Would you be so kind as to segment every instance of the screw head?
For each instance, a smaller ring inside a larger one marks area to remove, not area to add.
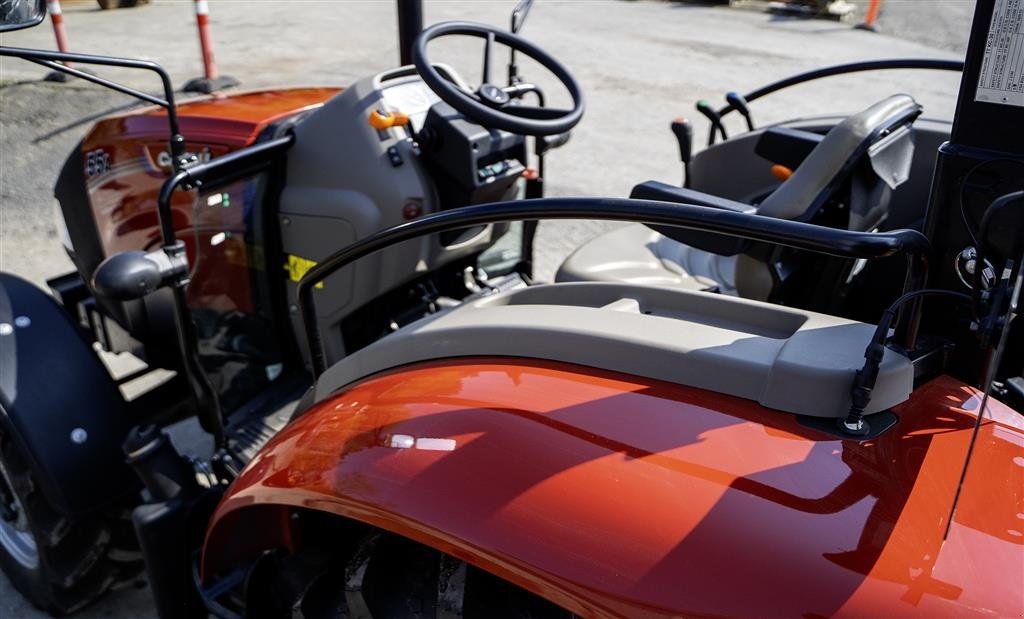
[[[88,437],[87,431],[83,428],[77,427],[71,431],[70,436],[72,442],[76,444],[83,444],[87,441]]]
[[[29,327],[32,323],[31,319],[27,316],[21,315],[23,316],[17,316],[14,320],[14,326],[18,328],[25,328]]]

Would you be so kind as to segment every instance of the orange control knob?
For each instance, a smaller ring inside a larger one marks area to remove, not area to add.
[[[396,111],[391,114],[393,121],[393,126],[399,127],[408,125],[410,121],[410,117],[401,112]]]
[[[408,116],[400,112],[389,112],[380,109],[376,109],[371,111],[368,117],[369,124],[374,128],[381,131],[394,127],[404,126],[408,124],[410,120]]]
[[[772,165],[771,170],[772,175],[781,182],[785,181],[791,177],[793,173],[793,170],[785,166],[778,164],[774,164],[776,165]]]

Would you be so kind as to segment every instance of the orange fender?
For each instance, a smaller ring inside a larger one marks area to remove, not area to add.
[[[844,441],[801,426],[794,416],[762,408],[757,403],[695,389],[558,363],[499,359],[450,361],[414,365],[374,377],[321,402],[277,435],[231,486],[210,523],[200,569],[207,578],[252,558],[255,551],[294,544],[287,517],[291,508],[307,508],[361,521],[412,539],[476,565],[582,615],[643,616],[713,615],[752,616],[914,615],[919,616],[1019,615],[1024,611],[1019,584],[1024,581],[1024,482],[1024,432],[1018,415],[994,401],[984,424],[948,540],[942,539],[975,421],[976,391],[945,377],[917,389],[912,399],[896,410],[901,422],[873,442]]]

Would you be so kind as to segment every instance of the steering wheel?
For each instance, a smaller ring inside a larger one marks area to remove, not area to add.
[[[415,41],[412,51],[413,62],[420,77],[443,101],[468,118],[486,127],[501,129],[522,135],[543,136],[564,133],[576,125],[584,113],[584,99],[578,83],[560,62],[528,41],[512,33],[483,24],[468,22],[450,21],[436,24],[424,30]],[[491,82],[490,68],[493,45],[495,41],[531,58],[549,70],[568,89],[574,105],[570,110],[514,104],[509,92]],[[427,57],[426,47],[431,40],[450,35],[467,35],[485,39],[483,75],[480,87],[474,92],[462,88],[443,77]]]

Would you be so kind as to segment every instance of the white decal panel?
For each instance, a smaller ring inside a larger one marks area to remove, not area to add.
[[[975,98],[976,101],[1013,106],[1024,107],[1024,0],[996,0],[988,35]]]

